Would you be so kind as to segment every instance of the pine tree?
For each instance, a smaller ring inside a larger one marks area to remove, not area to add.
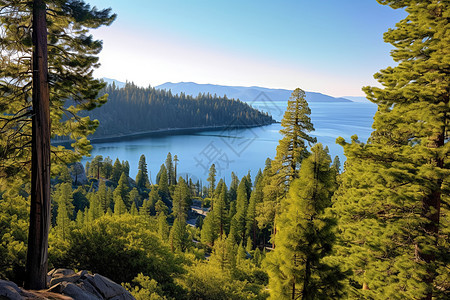
[[[256,216],[257,218],[257,207],[263,200],[263,189],[262,180],[256,181],[256,185],[251,193],[246,216],[246,236],[251,239],[253,245],[255,246],[257,243],[257,234],[258,228],[257,221]],[[247,246],[248,248],[248,243]]]
[[[167,206],[162,200],[158,200],[155,205],[155,210],[157,214],[158,215],[162,213],[167,214],[169,210]]]
[[[231,201],[235,201],[237,197],[237,189],[239,184],[239,180],[237,176],[233,171],[231,174],[231,182],[229,192],[229,200]]]
[[[112,173],[113,167],[111,158],[109,156],[105,158],[104,159],[102,165],[101,163],[101,167],[100,171],[101,175],[102,176],[106,179],[110,179],[112,175]]]
[[[230,230],[230,234],[232,233],[234,235],[234,239],[239,243],[245,241],[246,223],[246,216],[248,204],[247,187],[247,178],[243,177],[238,187],[237,193],[236,208],[236,213],[233,217],[232,227]]]
[[[126,205],[125,204],[122,198],[119,193],[118,193],[114,195],[114,214],[118,216],[119,215],[125,214],[127,211]]]
[[[136,182],[137,188],[142,189],[149,188],[150,186],[150,182],[149,182],[147,166],[146,160],[144,155],[142,154],[139,161],[138,168],[138,173],[136,177]]]
[[[336,220],[324,214],[325,209],[331,206],[331,198],[335,189],[334,172],[330,167],[331,161],[328,154],[319,143],[311,148],[312,154],[304,160],[297,180],[293,181],[281,214],[278,219],[278,225],[279,231],[275,237],[276,247],[274,251],[268,254],[266,265],[270,277],[269,284],[271,299],[297,299],[301,294],[301,299],[335,299],[342,296],[344,274],[340,271],[339,267],[328,264],[325,258],[330,255],[335,238],[333,230]]]
[[[167,199],[169,199],[170,195],[168,183],[167,171],[165,166],[166,165],[162,164],[160,170],[156,179],[158,186],[158,190],[160,194],[161,197],[166,200]]]
[[[169,225],[168,225],[165,213],[161,212],[163,213],[159,213],[158,218],[158,234],[162,241],[166,242],[168,241],[169,233]]]
[[[237,262],[236,261],[237,246],[232,236],[227,237],[225,235],[222,237],[217,239],[214,245],[210,260],[212,264],[214,264],[218,266],[222,272],[232,272],[235,270]]]
[[[145,199],[142,206],[139,210],[139,215],[144,216],[150,216],[152,215],[151,211],[152,212],[150,205],[150,203],[149,199]]]
[[[106,212],[108,208],[111,204],[108,198],[106,185],[104,181],[100,181],[99,186],[97,193],[99,200],[100,201],[103,213],[107,213]]]
[[[117,184],[123,171],[123,168],[121,163],[119,159],[117,157],[114,163],[112,171],[111,180]]]
[[[338,257],[353,273],[350,283],[355,292],[354,298],[444,299],[450,290],[444,279],[448,274],[448,261],[443,257],[448,256],[448,211],[449,145],[448,140],[450,108],[449,103],[449,61],[450,25],[448,16],[450,9],[449,1],[378,1],[393,8],[404,8],[409,15],[384,35],[385,41],[392,44],[395,49],[390,53],[398,66],[385,69],[374,75],[383,87],[364,87],[369,100],[379,105],[373,124],[374,131],[366,144],[360,143],[354,135],[350,144],[341,139],[337,140],[344,148],[347,159],[344,173],[340,175],[341,187],[338,191],[333,210],[339,218],[340,242],[337,248]]]
[[[56,219],[57,231],[58,235],[64,240],[65,240],[67,236],[70,229],[69,227],[74,210],[74,207],[72,203],[73,199],[72,192],[72,187],[71,183],[63,183],[59,185],[56,191],[56,195],[55,199],[58,206]]]
[[[214,245],[214,241],[217,239],[218,235],[217,222],[215,219],[214,213],[209,212],[206,216],[204,220],[201,232],[201,241],[202,243],[207,245],[212,246]]]
[[[177,167],[179,160],[177,156],[178,155],[174,155],[173,161],[174,163],[174,177],[175,181],[174,184],[177,184],[176,177],[177,179]]]
[[[341,172],[341,163],[339,157],[340,156],[335,156],[334,161],[333,159],[332,167],[336,172],[336,174],[340,174]]]
[[[173,211],[173,215],[177,218],[185,218],[187,217],[187,213],[190,207],[191,199],[191,195],[190,190],[188,186],[182,177],[180,177],[178,181],[178,183],[175,189],[173,197],[173,205],[172,209]]]
[[[172,227],[170,231],[169,237],[169,241],[172,251],[173,252],[178,251],[185,252],[188,246],[189,242],[189,234],[186,228],[186,224],[185,220],[182,216],[181,218],[176,218]]]
[[[175,175],[173,164],[172,157],[171,153],[169,152],[166,159],[165,164],[167,172],[168,184],[170,185],[174,185],[176,180]]]
[[[118,194],[126,206],[127,208],[132,206],[131,205],[130,201],[129,203],[129,199],[128,190],[129,192],[128,180],[124,172],[122,172],[122,173],[117,186],[113,193],[114,197],[114,203],[116,203],[116,197]]]
[[[122,161],[122,167],[123,171],[128,178],[129,176],[130,166],[128,161]]]
[[[209,172],[207,180],[209,183],[209,187],[208,191],[209,195],[208,195],[211,199],[213,196],[213,194],[215,190],[216,176],[216,171],[215,164],[212,164],[209,170]]]
[[[90,169],[89,167],[90,172],[89,176],[91,176],[99,180],[100,176],[100,170],[102,165],[103,159],[104,158],[100,155],[96,155],[92,160],[90,164]]]
[[[158,188],[157,186],[153,186],[149,194],[149,204],[150,212],[149,210],[150,215],[155,215],[156,211],[156,204],[157,202],[162,200],[158,192]]]
[[[128,200],[131,205],[134,203],[136,207],[140,207],[142,203],[141,200],[142,202],[141,196],[139,194],[138,190],[135,188],[133,188],[130,192],[128,196],[129,200]]]
[[[99,197],[98,193],[91,192],[88,194],[89,202],[89,209],[87,212],[88,221],[91,222],[101,217],[104,213],[102,207],[101,201]]]
[[[280,192],[284,195],[287,190],[286,188],[291,181],[298,177],[298,173],[302,160],[308,156],[307,144],[315,143],[317,139],[308,135],[309,132],[314,131],[314,128],[310,118],[311,111],[305,98],[307,94],[302,90],[298,88],[293,91],[288,103],[288,105],[281,123],[282,128],[280,132],[283,137],[279,142],[276,156],[271,165],[274,173],[273,183],[272,184],[279,188]]]
[[[243,245],[243,242],[241,242],[237,248],[236,255],[236,265],[241,266],[246,258],[246,253],[245,249]]]
[[[136,203],[134,202],[132,202],[132,205],[130,210],[130,214],[134,216],[137,216],[139,213],[138,208],[137,210]]]
[[[42,0],[26,1],[8,1],[2,1],[2,10],[0,21],[4,26],[0,34],[1,61],[0,76],[2,80],[0,92],[1,104],[0,108],[1,148],[1,153],[0,186],[6,181],[24,180],[28,182],[31,177],[31,192],[30,225],[28,234],[27,275],[25,283],[28,288],[40,289],[46,286],[48,237],[50,210],[50,191],[51,161],[57,157],[67,163],[76,161],[90,149],[86,136],[94,131],[97,123],[87,118],[80,118],[77,114],[84,109],[91,109],[105,102],[107,96],[97,98],[98,91],[104,86],[98,81],[93,79],[92,70],[96,65],[98,58],[94,56],[101,50],[101,43],[86,35],[89,29],[110,24],[114,19],[109,10],[97,11],[81,1],[67,3],[59,1],[46,2]],[[51,147],[50,135],[71,137],[74,151],[60,147]],[[67,99],[75,100],[73,105],[63,105]],[[83,20],[78,15],[84,15]]]
[[[221,189],[220,193],[216,193],[216,195],[214,201],[214,206],[213,210],[209,213],[213,213],[215,217],[215,221],[217,222],[217,227],[220,238],[222,238],[226,226],[227,218],[227,212],[226,208],[227,204],[227,188],[224,182],[221,180],[222,184],[220,185]],[[219,184],[218,187],[219,189]]]

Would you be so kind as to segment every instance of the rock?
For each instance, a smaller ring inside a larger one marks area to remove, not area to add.
[[[65,286],[62,292],[63,295],[66,295],[71,297],[75,300],[103,300],[103,298],[100,298],[84,290],[75,284],[70,282],[68,283],[64,283],[61,285]]]
[[[135,298],[125,289],[120,285],[105,277],[98,274],[94,274],[94,276],[87,277],[87,281],[96,287],[102,294],[105,299],[110,299],[118,296],[122,297],[119,299],[129,299],[131,300]]]
[[[8,281],[0,280],[0,299],[17,300],[21,300],[23,299],[20,288],[14,283]]]
[[[58,283],[63,282],[71,282],[73,283],[78,281],[81,277],[80,275],[74,274],[73,275],[65,276],[61,276],[52,278],[50,281],[50,287]]]
[[[50,292],[57,293],[61,294],[64,288],[64,287],[63,283],[59,282],[61,283],[58,283],[50,287],[47,291]]]
[[[50,279],[51,287],[46,290],[28,291],[20,289],[15,283],[7,281],[0,280],[0,299],[15,300],[35,299],[36,300],[55,299],[66,300],[133,300],[135,299],[125,288],[105,277],[98,274],[91,275],[87,271],[83,270],[76,273],[72,270],[68,269],[53,269],[48,274]]]
[[[87,275],[88,275],[88,271],[84,270],[82,270],[78,272],[77,271],[76,275],[80,276],[81,279],[86,279]]]
[[[69,172],[75,185],[81,185],[86,184],[88,183],[88,179],[86,175],[84,167],[80,162],[77,162],[69,166]]]
[[[88,281],[87,280],[83,280],[79,285],[82,289],[92,294],[101,299],[106,299],[103,297],[103,293],[102,293],[93,285]],[[93,276],[89,275],[88,278]]]
[[[52,274],[52,278],[64,276],[67,276],[75,274],[75,273],[72,269],[68,269],[58,268],[60,269],[56,269]]]

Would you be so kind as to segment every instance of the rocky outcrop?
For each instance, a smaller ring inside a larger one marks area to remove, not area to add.
[[[76,185],[81,185],[86,184],[88,183],[88,179],[83,165],[79,162],[75,162],[69,166],[69,172],[73,182]]]
[[[40,299],[89,300],[131,300],[135,299],[129,292],[120,285],[103,276],[96,274],[90,274],[86,271],[80,271],[76,273],[72,270],[68,269],[54,269],[48,273],[48,284],[50,288],[46,290],[34,291],[27,291],[20,288],[14,283],[6,281],[0,280],[0,299],[18,300],[33,299]]]

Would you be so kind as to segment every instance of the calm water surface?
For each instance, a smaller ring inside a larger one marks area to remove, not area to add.
[[[114,161],[117,157],[121,160],[128,160],[130,164],[130,176],[135,178],[139,159],[141,154],[145,155],[152,182],[154,182],[157,173],[164,162],[168,152],[179,157],[178,175],[184,175],[189,174],[194,180],[199,179],[205,182],[210,164],[215,163],[218,177],[224,177],[228,185],[230,181],[230,175],[233,170],[239,177],[246,175],[249,170],[254,178],[259,168],[264,168],[264,164],[267,157],[274,158],[276,151],[276,147],[281,136],[279,132],[281,125],[277,123],[271,125],[254,128],[214,131],[207,131],[194,133],[140,138],[132,140],[93,144],[92,156],[83,159],[83,163],[90,160],[97,155],[108,156]],[[310,134],[317,137],[318,141],[329,147],[331,157],[340,156],[341,162],[345,160],[342,147],[334,143],[339,135],[347,140],[356,133],[361,141],[366,141],[372,131],[371,127],[376,109],[376,105],[369,103],[344,102],[346,103],[311,103],[311,118],[316,130]],[[253,107],[270,112],[275,119],[281,121],[287,103],[258,101],[252,103]]]

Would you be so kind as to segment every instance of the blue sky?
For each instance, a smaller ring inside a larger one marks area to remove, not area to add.
[[[99,8],[111,7],[118,17],[113,25],[93,31],[94,36],[104,41],[104,49],[100,55],[101,67],[95,72],[95,76],[113,78],[123,81],[128,80],[144,86],[154,86],[168,81],[172,82],[189,81],[204,83],[293,89],[299,87],[305,90],[320,92],[334,96],[362,96],[361,86],[377,85],[372,75],[380,69],[394,64],[389,55],[391,46],[383,42],[382,34],[407,15],[403,11],[380,5],[374,0],[354,0],[238,1],[129,0],[87,0],[90,4]]]

